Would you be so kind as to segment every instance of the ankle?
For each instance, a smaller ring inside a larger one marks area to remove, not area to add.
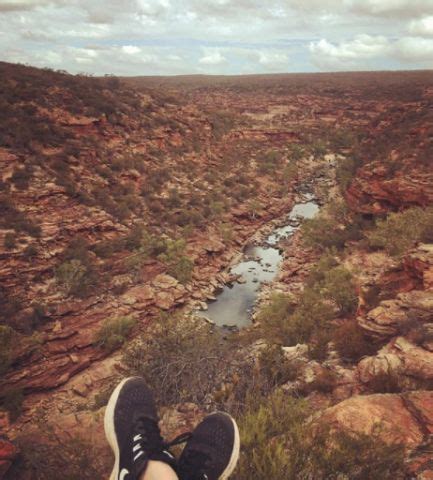
[[[140,477],[139,480],[179,480],[174,470],[167,464],[163,462],[158,461],[150,460],[147,465],[146,469]]]

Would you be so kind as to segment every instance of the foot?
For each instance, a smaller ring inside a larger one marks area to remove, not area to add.
[[[208,416],[200,423],[192,433],[183,451],[178,463],[178,473],[180,480],[226,480],[233,471],[237,463],[239,456],[240,442],[238,428],[234,419],[230,416],[224,413],[216,413]]]
[[[111,396],[105,412],[104,425],[106,437],[115,455],[115,463],[109,480],[137,480],[147,467],[149,460],[157,460],[168,464],[174,469],[175,459],[167,449],[169,447],[163,442],[158,424],[158,417],[152,394],[141,377],[132,377],[124,380],[116,387]]]

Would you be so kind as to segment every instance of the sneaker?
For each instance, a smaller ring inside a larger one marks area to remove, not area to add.
[[[178,463],[178,473],[180,480],[226,480],[231,474],[235,468],[239,457],[240,443],[238,428],[235,421],[230,415],[223,413],[216,413],[208,416],[200,423],[192,433],[182,453]]]
[[[158,424],[158,416],[152,394],[142,378],[138,377],[131,377],[120,382],[111,395],[105,412],[104,425],[106,437],[115,455],[115,461],[110,480],[137,480],[146,468],[149,460],[157,460],[169,464],[174,470],[176,463],[174,457],[168,450],[170,445],[163,442]]]

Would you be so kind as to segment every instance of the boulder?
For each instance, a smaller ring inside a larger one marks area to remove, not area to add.
[[[412,343],[404,337],[398,337],[379,351],[377,355],[364,358],[359,363],[357,368],[360,380],[364,383],[368,383],[378,376],[384,375],[391,375],[395,378],[401,380],[402,385],[407,384],[411,384],[414,380],[416,385],[417,381],[426,382],[433,382],[433,353],[423,348]]]
[[[382,338],[391,337],[397,335],[407,326],[408,322],[412,322],[419,323],[423,322],[427,323],[433,320],[433,291],[412,290],[412,291],[398,294],[396,299],[382,301],[379,306],[370,311],[363,317],[358,318],[359,325],[367,332],[375,337]]]
[[[380,438],[387,443],[399,443],[404,445],[408,450],[412,450],[421,444],[427,437],[433,433],[433,391],[418,391],[405,394],[380,394],[352,397],[324,411],[321,420],[329,425],[334,429],[369,435],[376,431]]]

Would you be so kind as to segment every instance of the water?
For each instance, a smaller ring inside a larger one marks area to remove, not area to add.
[[[275,229],[263,242],[262,246],[248,246],[244,252],[244,259],[231,269],[231,273],[242,276],[241,282],[236,282],[230,286],[225,286],[216,296],[216,300],[208,303],[208,310],[197,312],[198,315],[206,318],[220,326],[235,326],[239,328],[251,325],[251,313],[255,303],[259,289],[262,283],[272,281],[278,273],[280,263],[283,257],[279,249],[274,247],[283,239],[289,237],[299,228],[293,225],[293,220],[314,217],[320,208],[313,200],[295,205],[288,216],[286,225]]]

